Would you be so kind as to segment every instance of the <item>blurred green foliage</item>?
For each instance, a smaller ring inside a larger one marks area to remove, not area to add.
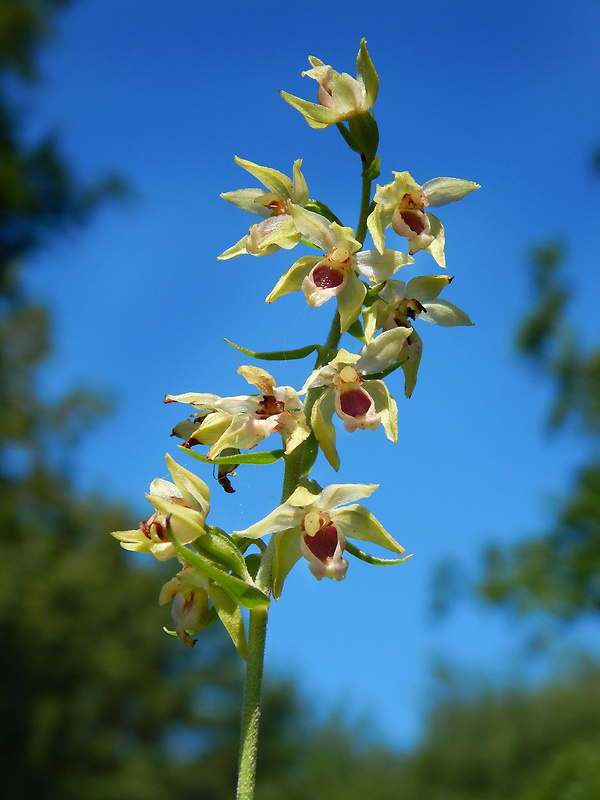
[[[539,689],[474,689],[464,680],[441,687],[437,704],[430,712],[422,742],[413,750],[405,754],[394,752],[382,744],[368,741],[360,726],[353,727],[335,718],[312,730],[310,737],[295,752],[286,774],[269,781],[268,777],[259,780],[257,800],[362,800],[366,797],[376,800],[598,800],[600,783],[600,672],[591,665],[582,665],[576,672]],[[401,714],[402,698],[391,698]]]
[[[37,58],[39,49],[54,32],[56,15],[72,0],[3,0],[0,4],[0,289],[4,294],[17,287],[19,260],[48,240],[51,235],[86,221],[99,203],[110,197],[125,193],[124,183],[110,173],[93,184],[81,184],[69,168],[55,136],[50,134],[34,142],[25,132],[27,118],[22,95],[16,89],[34,82],[38,77]]]
[[[68,3],[39,0],[2,0],[0,7],[0,534],[2,545],[2,571],[0,583],[0,638],[3,648],[0,671],[0,767],[2,794],[8,798],[116,800],[131,798],[197,797],[198,790],[207,786],[205,797],[225,797],[235,780],[241,675],[230,643],[209,633],[198,656],[191,657],[160,629],[170,621],[167,609],[159,609],[157,599],[163,575],[160,568],[138,569],[107,532],[136,525],[127,510],[101,497],[78,497],[57,458],[106,408],[106,402],[87,389],[73,391],[51,403],[38,395],[36,373],[51,353],[49,313],[23,295],[19,274],[29,256],[63,230],[85,221],[101,200],[110,197],[118,182],[84,186],[74,177],[54,139],[31,144],[23,133],[21,106],[12,98],[18,81],[36,78],[36,51],[53,29],[54,15]]]

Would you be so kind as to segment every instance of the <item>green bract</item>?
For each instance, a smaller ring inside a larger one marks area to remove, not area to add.
[[[357,78],[355,79],[346,73],[339,73],[315,57],[308,56],[312,69],[301,73],[316,80],[319,84],[318,95],[318,103],[310,102],[281,91],[283,99],[303,114],[311,128],[321,129],[362,114],[366,114],[372,107],[377,97],[379,80],[366,46],[366,40],[362,39],[356,63]]]
[[[272,254],[281,248],[292,249],[300,239],[300,233],[296,228],[289,212],[290,206],[294,204],[305,206],[309,198],[307,185],[300,169],[303,160],[299,159],[294,162],[292,180],[282,173],[274,169],[260,166],[250,161],[244,160],[235,156],[235,162],[263,183],[268,190],[253,188],[237,190],[221,194],[223,199],[250,213],[264,218],[263,222],[257,223],[251,226],[248,234],[219,256],[219,260],[227,260],[246,253],[259,256]]]
[[[438,218],[424,209],[428,206],[437,207],[459,200],[481,186],[473,182],[452,178],[437,178],[429,181],[421,186],[406,172],[394,172],[394,180],[382,187],[378,185],[374,197],[375,206],[367,220],[367,225],[376,247],[380,252],[384,252],[385,242],[384,231],[391,225],[396,234],[407,237],[409,248],[409,253],[413,254],[420,250],[428,250],[440,267],[445,267],[444,245],[445,239],[444,229]]]
[[[300,485],[286,501],[262,520],[242,531],[235,531],[240,536],[256,539],[274,533],[273,594],[276,600],[280,597],[285,579],[296,562],[303,556],[309,561],[309,568],[319,581],[324,577],[344,580],[349,563],[342,557],[346,537],[372,542],[393,552],[402,554],[404,549],[361,504],[346,505],[369,495],[378,487],[374,484],[334,484],[317,493]]]

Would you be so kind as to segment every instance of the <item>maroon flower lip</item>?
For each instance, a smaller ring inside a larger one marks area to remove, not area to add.
[[[319,560],[325,564],[333,559],[338,545],[338,532],[336,528],[332,523],[318,530],[312,537],[308,534],[304,534],[304,541],[307,547]]]
[[[315,285],[321,289],[332,289],[340,286],[343,282],[345,277],[343,272],[333,267],[331,267],[325,264],[319,264],[314,269],[312,273],[312,279]]]
[[[371,398],[365,390],[361,388],[357,388],[341,393],[340,398],[340,405],[343,412],[349,416],[357,418],[362,417],[369,411],[372,402]]]

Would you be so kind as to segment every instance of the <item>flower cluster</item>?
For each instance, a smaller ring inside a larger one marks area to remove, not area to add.
[[[231,534],[206,523],[210,497],[207,484],[166,456],[172,481],[156,478],[147,497],[155,512],[135,530],[113,533],[125,549],[148,553],[160,561],[177,558],[181,569],[163,586],[158,602],[171,602],[174,632],[185,645],[193,645],[192,635],[219,618],[243,658],[248,650],[241,609],[261,609],[280,597],[289,571],[303,557],[315,578],[345,579],[350,555],[379,566],[405,562],[404,549],[358,500],[372,495],[375,484],[333,484],[323,487],[309,476],[320,452],[335,471],[340,467],[335,432],[375,431],[380,425],[387,439],[396,444],[399,437],[398,408],[385,380],[398,368],[404,371],[404,393],[410,398],[415,388],[424,343],[414,326],[417,319],[447,327],[473,325],[467,313],[439,295],[454,279],[444,274],[413,275],[398,281],[398,271],[409,272],[420,250],[430,253],[437,267],[445,268],[445,232],[441,221],[428,210],[458,201],[480,187],[472,181],[441,177],[418,184],[408,171],[393,172],[393,180],[371,192],[371,183],[379,176],[378,130],[373,111],[380,82],[363,39],[360,45],[354,78],[310,56],[311,69],[302,73],[318,82],[317,104],[282,92],[283,99],[302,114],[313,129],[336,125],[350,148],[360,154],[363,193],[357,228],[346,226],[326,205],[310,196],[299,158],[293,163],[292,176],[238,157],[234,161],[262,185],[221,194],[223,199],[257,218],[238,242],[218,256],[223,262],[242,255],[263,256],[305,245],[311,249],[287,267],[266,298],[268,304],[299,291],[311,309],[319,309],[335,297],[336,309],[326,345],[306,345],[294,350],[258,353],[233,345],[248,356],[272,361],[304,358],[316,352],[316,363],[300,389],[278,385],[272,374],[257,366],[243,365],[237,371],[257,392],[229,397],[194,391],[165,395],[165,402],[187,404],[193,411],[173,428],[185,454],[218,469],[218,480],[229,493],[234,491],[228,476],[250,465],[266,465],[282,459],[285,464],[283,502],[263,519]],[[366,541],[393,553],[393,558],[380,558],[360,550],[350,540]],[[385,246],[389,227],[405,243],[407,252]],[[282,447],[266,450],[258,447],[273,434],[280,434]],[[375,246],[365,249],[367,230]]]

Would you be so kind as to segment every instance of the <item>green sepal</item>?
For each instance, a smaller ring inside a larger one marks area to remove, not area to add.
[[[366,179],[370,181],[377,179],[380,175],[380,157],[376,156],[375,158],[369,166],[363,170],[362,176]]]
[[[347,332],[355,338],[362,342],[364,345],[366,342],[366,340],[363,327],[360,321],[358,319],[348,328]]]
[[[312,433],[305,441],[305,446],[302,465],[302,476],[307,477],[315,463],[318,454],[319,448],[315,435]]]
[[[374,380],[381,380],[383,379],[392,373],[397,369],[405,364],[408,360],[408,357],[399,361],[395,362],[380,373],[367,374],[363,375],[363,379]]]
[[[293,567],[301,557],[299,529],[295,527],[277,533],[274,538],[274,553],[272,574],[273,578],[273,596],[275,600],[279,599],[281,595],[285,579]]]
[[[198,418],[193,419],[187,419],[180,422],[172,429],[171,436],[182,439],[182,440],[186,441],[191,438],[196,431],[197,431],[202,420]]]
[[[257,588],[234,576],[228,574],[215,565],[211,560],[181,544],[172,533],[168,530],[168,538],[178,552],[186,561],[208,577],[215,581],[238,605],[250,609],[262,606],[269,606],[270,599]]]
[[[270,361],[281,360],[292,360],[304,358],[314,352],[319,352],[323,346],[315,344],[292,350],[271,351],[261,352],[252,351],[236,344],[225,338],[224,341],[236,349],[244,354],[254,358]]]
[[[229,535],[217,528],[212,526],[206,526],[206,535],[194,541],[193,546],[199,551],[213,557],[217,560],[225,567],[234,572],[243,579],[247,580],[249,575],[243,554]]]
[[[312,428],[323,453],[334,470],[338,471],[340,466],[340,460],[335,446],[336,440],[336,435],[334,426],[332,422],[332,418],[335,411],[335,395],[333,390],[330,386],[319,397],[314,404],[311,415],[311,420]]]
[[[240,536],[236,534],[231,534],[230,536],[232,540],[241,552],[245,553],[249,546],[256,543],[256,540]]]
[[[329,208],[329,207],[320,201],[311,198],[304,207],[308,210],[319,214],[327,219],[331,222],[336,222],[343,227],[343,224],[340,220]]]
[[[179,445],[179,449],[201,462],[213,465],[224,464],[239,465],[244,464],[265,465],[274,463],[282,458],[285,452],[283,449],[279,449],[270,451],[265,451],[227,456],[220,456],[210,459],[186,447]]]
[[[365,307],[369,307],[375,303],[376,301],[380,299],[379,294],[384,283],[380,283],[376,285],[369,288],[365,297],[363,304]]]
[[[413,553],[398,559],[386,559],[373,556],[361,550],[347,540],[346,542],[345,551],[357,558],[367,563],[380,566],[389,566],[401,564],[413,557]]]
[[[374,117],[369,111],[351,116],[348,121],[350,134],[354,142],[359,146],[362,157],[364,156],[366,163],[370,169],[375,159],[379,142],[379,133],[377,124]]]
[[[350,131],[343,122],[337,122],[336,126],[342,135],[349,147],[354,151],[360,154],[361,152],[360,146],[355,141]]]

